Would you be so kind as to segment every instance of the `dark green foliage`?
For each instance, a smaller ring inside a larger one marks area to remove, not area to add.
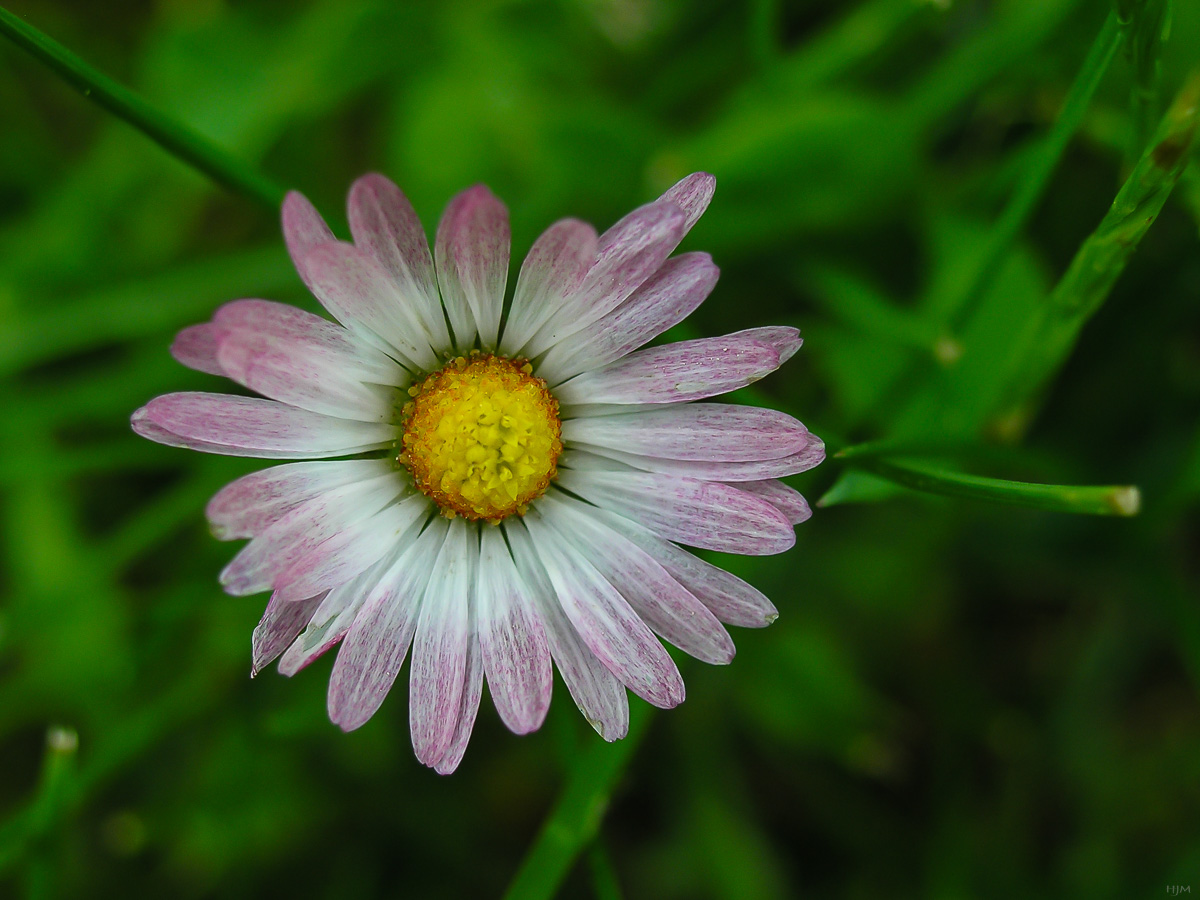
[[[494,897],[582,897],[617,898],[1130,898],[1200,890],[1200,176],[1193,145],[1200,6],[1163,0],[1005,0],[695,3],[672,0],[422,3],[345,0],[100,4],[23,0],[12,11],[269,181],[224,178],[251,195],[229,193],[77,94],[11,43],[0,43],[0,875],[0,896],[163,898]],[[740,654],[728,669],[685,663],[689,700],[673,713],[652,713],[636,700],[634,737],[606,746],[584,724],[560,684],[545,728],[524,739],[506,733],[486,699],[462,769],[442,779],[412,759],[403,686],[363,730],[344,736],[324,714],[329,658],[288,680],[271,670],[249,680],[249,638],[264,601],[224,597],[215,576],[234,550],[207,535],[202,505],[219,485],[261,464],[152,446],[129,432],[128,414],[158,392],[222,387],[167,356],[171,335],[234,297],[264,296],[313,306],[287,261],[274,212],[251,197],[276,183],[306,191],[340,229],[345,188],[363,171],[382,170],[405,188],[429,229],[453,192],[482,180],[510,205],[517,259],[555,217],[577,215],[603,227],[694,168],[717,174],[717,198],[684,247],[710,251],[724,274],[709,302],[673,336],[692,337],[777,322],[801,326],[807,343],[794,361],[740,399],[788,409],[847,455],[792,481],[812,499],[829,496],[784,557],[715,559],[772,596],[782,615],[767,631],[735,631]],[[1051,485],[1138,485],[1143,511],[1133,518],[1070,515],[1049,510],[1114,511],[1103,487],[1072,495]]]

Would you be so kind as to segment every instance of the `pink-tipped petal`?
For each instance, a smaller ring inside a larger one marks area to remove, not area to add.
[[[405,486],[392,472],[382,477],[353,483],[322,493],[294,508],[257,536],[239,552],[220,574],[220,581],[228,593],[239,596],[274,588],[278,579],[298,562],[305,558],[327,540],[365,518],[369,518],[390,503]],[[310,592],[308,596],[320,592],[320,588]]]
[[[710,664],[729,664],[735,653],[733,641],[717,619],[700,601],[682,586],[648,553],[592,513],[594,509],[557,492],[542,499],[539,508],[567,539],[582,553],[628,602],[635,612],[659,635],[688,654]]]
[[[433,259],[425,232],[409,200],[395,184],[382,175],[370,173],[355,181],[348,198],[348,217],[352,234],[357,245],[375,258],[389,274],[399,295],[414,310],[436,347],[449,347],[449,338],[437,288]]]
[[[438,774],[445,775],[453,773],[460,764],[468,745],[480,704],[484,671],[479,640],[476,634],[472,633],[468,642],[465,682],[458,716],[450,744],[445,754],[433,767]]]
[[[739,482],[733,486],[760,497],[773,505],[783,513],[794,526],[809,520],[812,514],[810,506],[802,495],[793,488],[778,480],[772,479],[761,481]]]
[[[295,508],[330,490],[349,484],[382,476],[394,469],[389,460],[347,460],[291,463],[253,472],[226,485],[208,503],[205,511],[214,535],[220,540],[254,537]]]
[[[773,346],[779,354],[779,365],[781,366],[793,357],[800,348],[803,342],[799,329],[788,326],[765,326],[745,330],[733,333],[728,337],[756,341]]]
[[[586,645],[606,667],[637,695],[659,708],[671,708],[682,702],[685,695],[683,682],[673,660],[646,625],[617,591],[582,554],[558,535],[558,522],[545,520],[535,508],[524,518],[539,556],[564,611]]]
[[[447,207],[439,224],[435,241],[435,256],[438,284],[458,349],[468,349],[478,334],[485,349],[494,348],[498,342],[500,321],[509,265],[511,237],[507,208],[484,185],[476,185],[454,197]]]
[[[283,340],[250,330],[240,329],[223,333],[219,339],[218,360],[228,375],[240,384],[265,396],[305,410],[336,418],[367,422],[389,422],[393,418],[396,393],[395,389],[364,383],[347,373],[348,361],[337,354],[324,354],[298,342]]]
[[[609,460],[645,471],[655,472],[703,481],[737,483],[775,479],[808,471],[825,459],[824,443],[810,433],[808,442],[801,451],[776,459],[756,460],[737,462],[680,460],[630,453],[596,445],[591,446],[591,451]]]
[[[557,222],[544,232],[533,245],[522,264],[515,291],[514,298],[501,343],[501,351],[512,356],[519,355],[530,338],[562,305],[565,298],[577,290],[597,257],[598,238],[592,225],[573,219],[565,219]]]
[[[169,445],[240,456],[272,458],[316,458],[345,455],[389,446],[398,438],[397,426],[387,423],[367,423],[329,417],[270,400],[200,392],[183,392],[156,397],[132,416],[134,430],[146,437]],[[154,428],[140,428],[143,422]]]
[[[287,194],[282,206],[281,215],[283,236],[293,263],[305,284],[311,289],[312,285],[304,258],[309,251],[319,244],[335,240],[334,235],[310,201],[298,192],[292,191]]]
[[[688,253],[670,259],[622,304],[599,320],[556,344],[539,365],[539,375],[553,385],[582,372],[609,364],[621,358],[684,319],[706,299],[718,280],[719,271],[706,253]]]
[[[466,677],[469,631],[469,605],[478,550],[474,529],[469,529],[462,519],[454,519],[434,567],[422,604],[412,654],[409,713],[411,737],[416,757],[426,765],[435,766],[449,750],[459,715]]]
[[[566,337],[593,323],[618,306],[658,270],[678,244],[684,231],[685,216],[682,210],[671,201],[658,201],[633,211],[600,237],[596,261],[577,290],[568,296],[560,307],[537,332],[525,350],[531,356],[539,355]]]
[[[706,210],[715,192],[715,177],[705,172],[697,172],[683,178],[664,193],[660,199],[673,202],[683,210],[686,216],[684,233],[690,230]]]
[[[751,585],[720,568],[704,561],[675,544],[656,535],[648,529],[627,518],[602,510],[595,510],[594,515],[636,544],[656,559],[672,577],[704,604],[720,621],[741,627],[758,628],[767,626],[778,618],[778,611],[768,598]]]
[[[274,595],[270,598],[263,616],[252,635],[252,662],[251,677],[255,676],[279,656],[295,639],[309,623],[312,615],[327,595],[320,594],[297,602],[284,602]]]
[[[510,730],[517,734],[531,733],[541,726],[549,706],[552,688],[551,655],[544,628],[531,592],[523,583],[498,528],[484,528],[481,533],[481,553],[476,596],[481,653],[491,695],[501,719]]]
[[[289,677],[293,676],[342,640],[353,623],[367,596],[374,588],[386,570],[386,559],[351,580],[330,591],[312,615],[308,624],[283,654],[278,665],[278,672]]]
[[[624,685],[609,671],[583,642],[563,611],[523,521],[508,519],[503,526],[513,550],[514,560],[524,583],[531,589],[546,628],[546,635],[553,659],[574,702],[589,723],[604,740],[611,742],[626,737],[629,725],[628,702]]]
[[[557,387],[554,393],[561,403],[672,403],[700,399],[726,393],[753,383],[779,367],[779,353],[772,345],[744,337],[726,336],[687,341],[639,350],[605,367],[584,373]]]
[[[266,338],[293,354],[315,355],[336,364],[344,375],[357,381],[386,385],[403,386],[408,373],[393,360],[340,325],[296,307],[261,299],[242,299],[226,303],[216,311],[212,323],[219,337],[230,332],[246,332]]]
[[[785,551],[795,544],[795,533],[790,523],[775,507],[763,500],[722,483],[707,482],[656,473],[601,471],[590,468],[560,469],[559,485],[594,504],[639,522],[667,539],[706,549],[750,555],[768,555]]]
[[[413,638],[430,575],[434,570],[447,530],[443,521],[436,521],[387,567],[357,610],[334,665],[330,680],[327,705],[331,720],[347,732],[360,727],[377,711],[396,679]]]
[[[801,423],[782,412],[765,408],[713,403],[694,403],[620,415],[574,419],[563,422],[562,436],[565,441],[615,449],[630,453],[671,459],[734,462],[780,458],[799,452],[810,443],[811,436]]]
[[[226,375],[217,358],[217,331],[211,323],[202,323],[184,328],[176,336],[170,348],[171,355],[179,362],[197,371],[220,376]]]
[[[411,308],[398,293],[390,277],[372,256],[351,244],[333,242],[319,245],[308,252],[305,262],[311,281],[311,290],[327,311],[360,339],[393,356],[406,365],[429,370],[437,367],[437,358],[430,346],[431,338]]]
[[[354,577],[374,564],[390,552],[402,548],[415,539],[417,528],[429,514],[431,503],[422,495],[414,494],[382,510],[373,516],[351,524],[294,562],[276,579],[275,586],[282,599],[295,600],[322,590],[327,590]]]

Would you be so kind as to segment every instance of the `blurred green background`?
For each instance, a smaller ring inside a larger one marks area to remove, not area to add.
[[[795,360],[742,398],[788,409],[831,444],[899,439],[940,447],[941,465],[1014,480],[1141,486],[1144,508],[1137,518],[1077,516],[888,489],[835,459],[791,481],[814,501],[835,485],[844,503],[818,510],[785,556],[718,560],[771,595],[782,617],[767,631],[734,630],[740,654],[729,668],[687,664],[688,702],[652,717],[621,778],[584,798],[604,823],[558,895],[603,898],[1134,898],[1200,885],[1200,176],[1193,161],[1102,307],[1069,314],[1068,337],[1087,319],[1074,350],[1030,336],[1080,245],[1095,230],[1200,50],[1200,3],[1177,2],[1164,44],[1161,2],[1121,0],[1129,27],[1050,180],[1012,242],[997,239],[1001,211],[1030,178],[1111,5],[1081,0],[909,0],[452,2],[144,0],[122,3],[20,0],[8,7],[167,111],[314,202],[344,231],[343,195],[357,174],[377,169],[401,184],[430,229],[452,193],[483,180],[510,206],[516,259],[554,218],[574,214],[604,227],[690,170],[716,173],[717,197],[683,248],[709,250],[724,273],[710,300],[675,336],[716,334],[774,322],[800,326],[807,342]],[[171,335],[231,298],[260,296],[312,305],[289,264],[273,211],[214,186],[3,41],[0,63],[0,897],[492,897],[504,892],[565,784],[627,752],[592,735],[559,683],[546,727],[525,739],[506,733],[486,698],[462,769],[445,779],[419,765],[410,751],[404,688],[362,730],[345,736],[325,718],[330,655],[290,681],[271,670],[250,681],[249,636],[266,600],[223,596],[215,576],[234,550],[207,535],[202,504],[221,484],[262,464],[160,448],[129,432],[128,414],[158,392],[223,387],[168,357]],[[1128,219],[1142,230],[1155,213],[1138,206]]]

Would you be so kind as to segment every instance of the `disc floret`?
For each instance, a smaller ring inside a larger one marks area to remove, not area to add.
[[[543,494],[556,473],[556,463],[562,449],[558,405],[543,380],[533,375],[529,361],[476,352],[456,358],[409,389],[410,400],[403,408],[404,431],[398,461],[408,468],[418,489],[433,500],[447,517],[461,516],[495,523],[515,513],[524,514],[529,503]]]

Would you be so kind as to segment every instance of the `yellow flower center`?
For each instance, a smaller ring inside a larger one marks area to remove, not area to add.
[[[529,362],[474,352],[470,357],[458,357],[408,390],[412,400],[404,406],[403,448],[397,459],[409,469],[417,488],[436,502],[445,516],[497,522],[514,513],[525,513],[528,503],[543,494],[556,472],[556,463],[562,448],[558,406],[543,380],[534,376]]]

